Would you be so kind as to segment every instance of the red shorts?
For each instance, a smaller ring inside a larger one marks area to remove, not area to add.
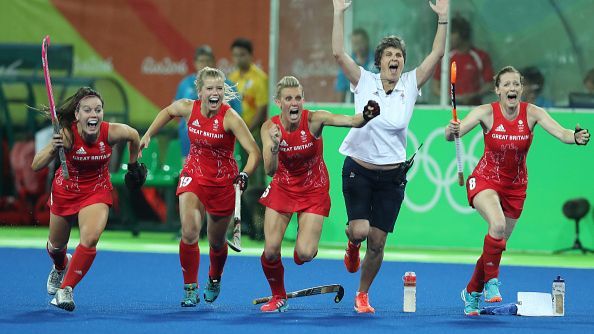
[[[281,213],[312,213],[328,217],[329,215],[331,204],[328,191],[325,189],[305,194],[296,194],[281,188],[277,185],[270,184],[263,193],[259,201],[263,205]]]
[[[221,186],[214,186],[202,185],[188,177],[180,177],[180,179],[176,193],[177,197],[178,196],[186,192],[190,192],[196,195],[205,208],[206,212],[212,215],[219,216],[230,216],[233,214],[235,205],[235,192],[233,184]]]
[[[93,204],[102,203],[106,204],[111,207],[113,203],[111,190],[107,189],[101,189],[101,190],[88,193],[79,193],[71,192],[59,187],[54,187],[51,192],[47,203],[50,208],[50,212],[55,215],[64,217],[77,214],[83,208]]]
[[[518,219],[522,212],[526,196],[526,188],[516,189],[511,189],[502,185],[497,185],[480,178],[475,175],[471,175],[468,179],[466,183],[468,201],[470,206],[474,208],[473,201],[474,197],[480,192],[487,189],[491,189],[497,192],[498,194],[503,212],[506,217],[514,219]]]

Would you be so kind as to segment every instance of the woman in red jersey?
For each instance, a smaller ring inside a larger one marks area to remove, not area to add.
[[[451,142],[456,134],[464,135],[480,124],[484,133],[485,151],[466,184],[469,204],[476,209],[488,223],[488,232],[484,240],[483,252],[477,263],[472,277],[466,288],[462,292],[466,315],[479,315],[479,299],[484,294],[485,302],[500,302],[502,298],[498,288],[500,284],[498,277],[500,259],[523,208],[528,181],[526,165],[526,158],[533,136],[534,127],[538,124],[547,132],[566,144],[587,145],[590,136],[587,130],[576,127],[575,131],[563,128],[543,109],[532,104],[520,102],[523,89],[523,77],[514,67],[506,66],[495,77],[495,91],[500,101],[479,106],[473,110],[460,122],[451,121],[445,131],[446,139]]]
[[[261,307],[262,312],[284,312],[288,307],[284,282],[284,270],[280,254],[282,240],[293,213],[298,212],[298,234],[294,252],[294,261],[299,265],[312,260],[317,253],[319,240],[322,230],[323,217],[327,217],[330,210],[329,182],[327,169],[323,159],[322,131],[324,126],[353,127],[361,127],[380,113],[379,106],[375,101],[369,101],[363,112],[354,116],[336,115],[323,110],[311,111],[303,109],[303,88],[295,77],[287,76],[278,81],[275,101],[281,110],[280,114],[265,122],[262,127],[263,156],[265,171],[273,180],[261,197],[260,202],[266,206],[264,226],[265,248],[261,258],[262,268],[272,290],[273,298]]]
[[[129,175],[126,176],[128,186],[131,179],[135,179],[134,186],[140,187],[146,176],[146,168],[137,162],[139,147],[139,136],[136,130],[125,124],[103,122],[104,103],[99,93],[88,87],[83,87],[70,97],[56,111],[59,123],[62,127],[61,133],[54,135],[53,140],[42,150],[35,155],[31,168],[36,171],[42,169],[55,160],[59,147],[65,149],[69,178],[65,179],[59,167],[56,171],[48,204],[50,208],[50,223],[47,250],[54,263],[47,281],[47,290],[50,295],[55,295],[52,304],[68,311],[74,311],[73,289],[89,270],[96,255],[96,245],[107,223],[109,208],[112,204],[112,187],[108,167],[113,145],[122,142],[129,142],[130,146]],[[78,219],[80,234],[80,242],[71,258],[66,252],[72,223]]]
[[[204,290],[204,301],[211,303],[215,301],[220,292],[220,282],[227,255],[226,231],[234,210],[235,198],[234,183],[238,183],[243,191],[247,186],[248,176],[254,172],[260,160],[260,150],[241,117],[226,103],[235,97],[234,92],[225,83],[225,76],[221,70],[206,67],[197,73],[196,84],[199,100],[182,99],[174,102],[159,113],[143,137],[140,146],[141,150],[149,145],[150,139],[166,124],[175,117],[182,117],[187,120],[188,132],[191,144],[189,153],[181,173],[177,191],[182,229],[179,253],[184,282],[184,296],[181,302],[181,307],[195,307],[199,300],[197,279],[200,253],[198,242],[202,219],[207,216],[207,232],[210,249],[210,260],[209,277]],[[249,155],[243,171],[240,174],[233,153],[236,137]]]

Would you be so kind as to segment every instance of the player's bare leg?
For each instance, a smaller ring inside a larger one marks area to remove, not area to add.
[[[80,232],[80,242],[73,255],[60,288],[56,292],[55,298],[51,302],[51,304],[68,311],[73,311],[75,307],[73,296],[73,290],[86,274],[91,267],[96,255],[96,246],[106,226],[109,212],[109,207],[103,203],[97,203],[88,206],[81,209],[78,215],[79,228]]]
[[[266,208],[264,225],[265,245],[264,251],[261,257],[262,268],[270,286],[273,297],[269,302],[263,305],[260,309],[264,312],[284,312],[289,308],[286,299],[286,292],[284,284],[284,269],[281,258],[281,249],[282,241],[292,214],[278,212],[270,208]]]
[[[218,216],[207,214],[207,232],[210,248],[209,253],[210,259],[209,276],[203,292],[204,300],[209,303],[213,302],[217,299],[220,292],[221,284],[221,279],[228,252],[228,248],[226,240],[226,234],[229,223],[231,219],[231,216]]]
[[[474,274],[466,289],[467,293],[472,297],[473,292],[484,293],[484,298],[486,302],[500,302],[502,299],[499,289],[500,283],[498,279],[499,269],[499,265],[502,253],[505,249],[506,243],[506,234],[507,222],[502,210],[499,196],[495,190],[487,189],[478,193],[473,200],[473,204],[482,217],[487,221],[489,226],[488,233],[485,237],[483,249],[482,258],[483,275],[480,280],[476,277],[481,275]],[[465,304],[465,314],[474,314],[475,308],[471,309]],[[471,298],[473,301],[472,306],[478,308],[478,303],[474,303],[475,298]],[[513,226],[509,227],[513,230]]]
[[[204,206],[200,201],[196,195],[190,192],[186,192],[179,196],[181,227],[182,236],[180,242],[179,253],[184,282],[184,294],[181,303],[181,307],[194,307],[199,301],[197,278],[199,265],[200,253],[198,242],[203,217],[205,216],[205,211]]]
[[[370,224],[368,220],[360,219],[350,221],[345,231],[347,235],[348,241],[347,247],[345,252],[344,261],[345,266],[348,272],[353,273],[357,272],[360,266],[360,247],[362,242],[367,239],[370,229]]]
[[[70,236],[71,226],[67,218],[55,215],[50,213],[50,222],[48,242],[46,246],[48,254],[52,258],[53,264],[47,279],[47,293],[54,296],[56,292],[60,287],[66,272],[71,255],[67,253],[67,244]]]
[[[369,289],[381,266],[383,260],[385,243],[386,243],[387,233],[375,227],[371,227],[367,239],[367,248],[365,257],[362,262],[360,283],[355,301],[355,310],[360,313],[374,313],[374,308],[369,304],[368,295]]]
[[[297,238],[294,251],[294,260],[296,264],[301,265],[312,260],[317,255],[319,242],[321,236],[324,217],[320,215],[311,213],[302,213],[299,217],[299,225]]]

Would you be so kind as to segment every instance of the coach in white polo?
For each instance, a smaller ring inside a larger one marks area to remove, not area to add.
[[[420,89],[432,75],[436,65],[444,54],[449,0],[436,0],[435,4],[429,2],[431,9],[438,15],[437,28],[431,52],[418,67],[409,72],[403,73],[406,59],[406,48],[403,40],[395,36],[384,37],[375,49],[375,66],[380,70],[378,74],[374,74],[359,67],[345,51],[343,43],[344,12],[352,3],[348,0],[334,0],[334,13],[332,43],[334,56],[351,84],[351,89],[355,94],[355,102],[356,112],[362,112],[369,99],[379,103],[381,114],[363,128],[350,130],[339,151],[346,156],[342,171],[343,191],[349,221],[346,231],[349,240],[344,260],[347,270],[352,273],[358,271],[360,262],[359,251],[361,242],[367,239],[367,251],[361,267],[361,275],[357,294],[355,300],[355,311],[359,313],[374,313],[374,309],[369,302],[368,291],[381,265],[387,234],[392,232],[403,200],[406,183],[405,159],[407,130]]]

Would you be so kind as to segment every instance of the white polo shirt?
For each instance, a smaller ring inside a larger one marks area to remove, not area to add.
[[[361,128],[351,128],[338,151],[342,154],[353,157],[371,164],[382,165],[398,163],[406,160],[407,131],[417,97],[421,95],[421,91],[417,87],[416,68],[409,72],[403,73],[397,83],[395,88],[391,94],[387,95],[383,88],[380,78],[380,74],[374,74],[360,67],[361,75],[356,88],[351,83],[351,90],[355,95],[355,113],[361,113],[369,100],[374,100],[380,104],[380,115],[369,122]]]

